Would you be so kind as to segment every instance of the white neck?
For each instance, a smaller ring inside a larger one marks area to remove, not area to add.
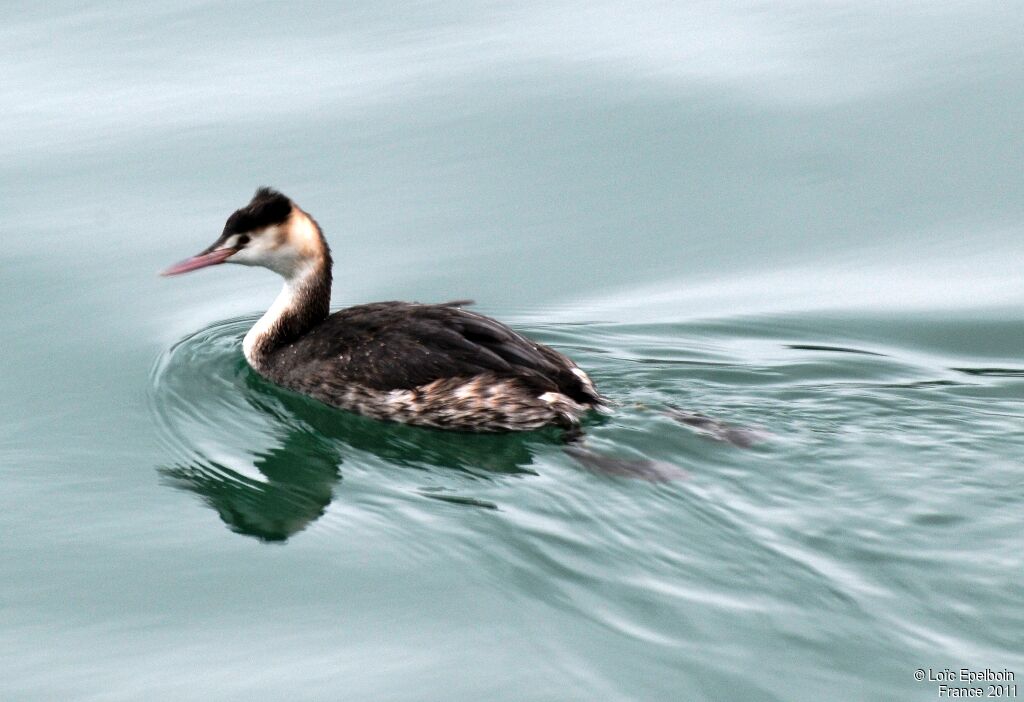
[[[249,331],[244,338],[243,345],[244,355],[251,366],[258,370],[261,364],[260,350],[263,346],[263,342],[271,335],[281,319],[296,307],[300,292],[314,282],[317,275],[316,265],[308,264],[301,267],[292,275],[287,278],[279,294],[271,306]]]

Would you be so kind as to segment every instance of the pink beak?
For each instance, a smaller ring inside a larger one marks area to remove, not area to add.
[[[180,262],[172,266],[161,273],[162,276],[170,276],[177,275],[196,270],[206,267],[223,263],[238,250],[233,248],[222,248],[200,254]]]

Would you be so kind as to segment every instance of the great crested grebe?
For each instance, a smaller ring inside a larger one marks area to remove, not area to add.
[[[533,430],[550,424],[574,429],[588,410],[603,408],[605,402],[586,373],[563,354],[520,335],[494,319],[461,309],[460,303],[424,304],[392,301],[361,305],[329,313],[333,260],[318,223],[286,196],[270,188],[259,188],[249,203],[229,216],[220,237],[203,252],[164,271],[163,275],[175,275],[222,263],[266,267],[286,280],[275,302],[245,336],[242,349],[250,366],[270,381],[334,406],[375,418],[439,428],[487,432]]]

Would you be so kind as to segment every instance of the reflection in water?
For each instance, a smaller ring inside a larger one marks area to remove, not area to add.
[[[278,389],[246,368],[241,370],[240,386],[234,389],[257,414],[246,412],[247,417],[272,430],[271,448],[231,458],[249,461],[260,477],[251,477],[220,462],[205,457],[159,469],[171,485],[199,493],[233,531],[268,541],[284,541],[322,516],[335,495],[336,486],[341,482],[341,463],[358,461],[360,455],[371,454],[395,465],[417,469],[440,467],[457,470],[482,479],[499,474],[532,473],[533,445],[547,444],[544,433],[532,436],[460,434],[379,422],[330,408],[300,396]],[[494,509],[496,504],[468,497],[452,495],[433,487],[420,490],[422,496],[451,503]]]
[[[283,541],[320,517],[333,497],[334,484],[340,480],[340,453],[335,447],[307,432],[296,432],[285,435],[280,445],[258,455],[253,465],[266,480],[262,481],[245,476],[220,463],[212,461],[197,461],[191,464],[160,468],[161,472],[171,483],[198,493],[219,515],[226,525],[236,532],[253,536],[265,541]]]
[[[457,471],[463,480],[492,480],[501,475],[536,474],[531,467],[538,452],[558,453],[561,449],[581,467],[594,473],[657,482],[686,478],[686,472],[672,464],[646,458],[634,459],[604,455],[588,449],[584,435],[572,436],[554,428],[521,434],[477,434],[443,431],[377,421],[335,409],[273,385],[251,370],[239,351],[241,337],[252,324],[251,318],[219,322],[190,336],[173,346],[154,368],[152,401],[156,418],[180,460],[158,469],[168,484],[199,494],[231,530],[266,541],[285,541],[321,517],[339,491],[343,468],[382,471],[370,479],[391,480],[389,469]],[[411,486],[406,476],[403,488],[414,494],[445,503],[487,509],[499,509],[496,504],[437,486],[432,477]],[[604,418],[593,416],[595,424],[604,424]]]

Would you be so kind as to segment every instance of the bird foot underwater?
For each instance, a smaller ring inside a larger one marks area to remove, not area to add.
[[[765,442],[771,438],[771,434],[763,429],[757,428],[736,426],[708,416],[695,412],[688,411],[671,404],[666,404],[667,409],[662,413],[676,422],[692,429],[698,434],[711,440],[729,444],[741,448],[750,448]]]
[[[632,459],[605,455],[586,447],[584,443],[585,434],[576,427],[567,431],[563,438],[566,444],[562,450],[589,471],[605,475],[643,480],[651,482],[665,482],[688,479],[691,475],[687,471],[669,462],[646,458]],[[736,426],[702,414],[685,410],[667,403],[664,415],[693,430],[699,435],[714,441],[726,443],[739,448],[751,448],[769,439],[771,435],[762,429]]]

